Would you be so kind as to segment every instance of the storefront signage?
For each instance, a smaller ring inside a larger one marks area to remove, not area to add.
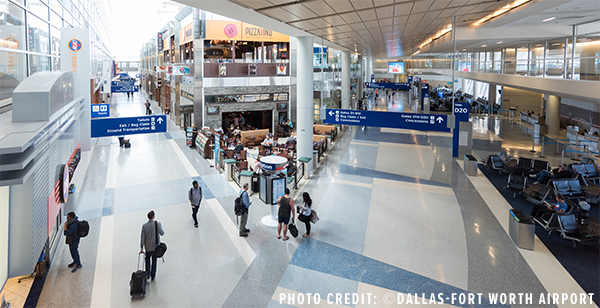
[[[194,105],[179,105],[179,109],[180,113],[193,113],[194,109]]]
[[[111,84],[111,92],[114,93],[138,92],[139,92],[139,86],[135,84],[135,80],[121,80],[119,81],[112,81]]]
[[[185,91],[181,90],[181,96],[186,98],[192,101],[194,101],[194,95]]]
[[[109,117],[110,115],[110,108],[109,104],[92,104],[91,107],[92,108],[91,112],[91,116],[92,118]]]
[[[183,28],[179,30],[179,45],[182,45],[192,41],[193,39],[193,22],[191,22]]]
[[[379,127],[383,127],[429,131],[450,132],[450,127],[448,127],[448,122],[447,115],[437,115],[409,113],[386,112],[376,111],[360,111],[341,109],[326,109],[326,117],[323,123],[332,124],[353,125]]]
[[[91,119],[91,138],[112,136],[116,136],[153,133],[166,132],[166,115],[157,115],[153,116],[130,117],[120,118]]]
[[[158,51],[163,51],[163,33],[159,32],[157,35],[157,43]]]
[[[228,21],[206,20],[206,35],[205,39],[210,40],[226,40],[249,41],[282,42],[289,42],[289,36],[267,29],[243,22]]]
[[[365,84],[366,88],[381,89],[404,90],[410,90],[410,83],[384,83],[366,82]]]

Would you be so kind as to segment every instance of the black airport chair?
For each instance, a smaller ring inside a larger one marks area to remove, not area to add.
[[[538,160],[534,160],[533,164],[533,168],[532,172],[533,174],[537,174],[543,170],[550,171],[550,166],[549,162],[545,161]]]
[[[517,193],[522,193],[526,186],[526,178],[522,176],[514,174],[510,174],[508,178],[508,182],[505,188],[506,189],[513,192],[513,198],[515,198]]]

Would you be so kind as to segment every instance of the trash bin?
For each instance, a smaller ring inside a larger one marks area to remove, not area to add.
[[[477,164],[478,164],[477,160],[474,156],[470,155],[464,155],[464,169],[467,175],[470,176],[477,176]]]
[[[582,201],[580,202],[579,203],[579,207],[578,211],[579,211],[578,219],[579,225],[586,227],[589,227],[589,212],[591,207],[588,202]]]
[[[520,248],[532,250],[534,249],[534,240],[535,226],[529,218],[530,217],[520,210],[511,209],[509,211],[510,215],[509,220],[509,234],[514,243]]]

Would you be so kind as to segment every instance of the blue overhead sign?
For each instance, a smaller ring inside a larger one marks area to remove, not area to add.
[[[366,82],[365,84],[366,88],[382,89],[403,90],[410,90],[410,84],[408,83],[384,83]]]
[[[366,111],[339,109],[326,109],[326,116],[324,123],[330,124],[353,125],[395,128],[429,131],[450,132],[447,115],[438,115],[410,113],[385,112],[379,111]]]
[[[465,102],[459,103],[455,101],[453,108],[453,114],[455,117],[455,128],[453,134],[453,157],[458,157],[459,141],[459,128],[460,122],[469,122],[470,108],[470,104]]]
[[[147,116],[118,118],[96,119],[91,120],[91,137],[94,138],[99,137],[141,134],[166,132],[167,124],[166,115],[156,115],[152,116]]]
[[[109,117],[110,115],[110,109],[109,104],[92,104],[91,107],[91,118]]]
[[[118,81],[112,81],[111,84],[111,92],[114,93],[138,92],[139,92],[139,86],[135,84],[135,80],[120,80]]]

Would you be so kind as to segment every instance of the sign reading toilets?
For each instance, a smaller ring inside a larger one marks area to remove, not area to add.
[[[153,115],[151,116],[147,116],[118,118],[96,119],[91,120],[91,125],[92,129],[91,132],[93,138],[100,137],[117,136],[121,136],[137,134],[158,133],[167,131],[167,124],[166,115]]]
[[[91,116],[92,118],[109,117],[110,115],[110,109],[109,104],[94,104],[90,107],[92,108],[91,112]]]
[[[82,135],[81,144],[81,148],[85,151],[90,149],[91,141],[91,126],[90,122],[91,118],[91,109],[90,105],[91,101],[90,94],[90,38],[89,29],[77,28],[61,28],[61,60],[60,62],[62,71],[73,71],[77,76],[77,83],[75,87],[75,95],[79,97],[83,96],[85,105],[82,117],[81,131]]]

